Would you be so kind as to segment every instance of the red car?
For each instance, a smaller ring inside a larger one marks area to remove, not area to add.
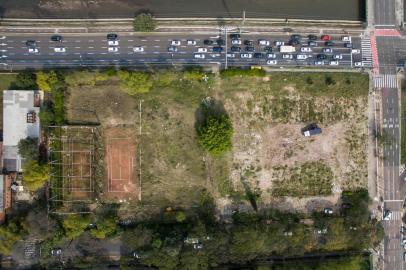
[[[322,35],[321,38],[321,40],[326,41],[330,41],[331,40],[331,36],[327,35]]]

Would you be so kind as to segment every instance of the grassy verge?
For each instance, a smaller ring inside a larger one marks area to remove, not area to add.
[[[17,74],[0,74],[0,126],[2,129],[3,121],[3,90],[7,90],[15,83]]]
[[[401,122],[401,164],[405,164],[406,162],[406,121],[405,123],[406,117],[406,81],[402,81],[401,96]]]

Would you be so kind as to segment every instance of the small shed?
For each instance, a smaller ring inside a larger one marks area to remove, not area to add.
[[[313,124],[310,124],[304,128],[302,130],[302,134],[306,137],[308,137],[320,134],[322,133],[321,127],[320,129],[316,124],[312,123]]]

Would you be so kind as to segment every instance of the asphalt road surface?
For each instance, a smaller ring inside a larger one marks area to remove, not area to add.
[[[374,1],[375,7],[375,12],[374,16],[375,20],[375,26],[379,28],[382,27],[395,27],[396,23],[395,10],[395,0],[376,0]]]
[[[322,54],[323,49],[327,48],[324,41],[318,40],[316,46],[312,48],[312,52],[301,53],[300,48],[306,45],[296,46],[296,52],[291,54],[293,59],[283,59],[283,55],[274,44],[275,41],[283,41],[287,43],[290,37],[289,35],[265,36],[242,34],[241,39],[242,43],[246,40],[252,40],[255,51],[250,59],[241,58],[241,55],[246,53],[244,44],[238,45],[242,49],[241,53],[231,51],[231,39],[224,36],[191,35],[169,34],[144,36],[130,35],[120,35],[117,40],[119,45],[109,45],[105,34],[83,35],[63,35],[63,42],[55,42],[50,40],[50,35],[35,34],[25,35],[19,34],[0,37],[0,67],[6,70],[28,68],[95,66],[119,65],[124,66],[161,65],[174,65],[178,64],[203,65],[218,64],[225,65],[226,59],[226,50],[220,53],[212,52],[216,42],[220,38],[227,42],[227,66],[238,66],[267,65],[267,57],[263,46],[258,46],[258,39],[264,39],[270,42],[276,57],[277,64],[271,66],[296,67],[304,67],[315,66],[318,54]],[[340,36],[333,36],[334,46],[329,47],[334,53],[326,53],[327,59],[323,61],[324,67],[333,68],[350,68],[353,63],[361,61],[361,53],[351,53],[351,49],[345,48]],[[35,40],[38,53],[30,53],[26,44],[27,40]],[[180,41],[181,45],[177,46],[177,52],[167,52],[173,40]],[[338,59],[339,66],[329,66],[333,59],[333,55],[341,55],[342,59]],[[353,47],[360,49],[360,38],[355,35],[352,39]],[[298,54],[304,54],[308,57],[305,61],[296,59]],[[214,44],[209,46],[202,43],[206,39],[212,40]],[[262,52],[263,59],[253,57],[255,52]],[[135,52],[134,47],[143,47],[143,52]],[[196,45],[187,45],[187,40],[194,40]],[[55,52],[55,48],[64,48],[65,52]],[[200,48],[205,48],[208,52],[197,53]],[[302,43],[307,45],[307,38],[302,38]],[[197,54],[205,59],[195,58]]]

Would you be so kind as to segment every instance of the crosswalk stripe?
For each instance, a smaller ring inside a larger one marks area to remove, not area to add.
[[[368,36],[363,36],[361,40],[361,46],[362,58],[363,66],[368,67],[372,67],[372,51],[370,37]]]
[[[397,80],[397,76],[392,74],[377,74],[379,75],[374,75],[373,79],[375,88],[397,88],[398,86]]]

